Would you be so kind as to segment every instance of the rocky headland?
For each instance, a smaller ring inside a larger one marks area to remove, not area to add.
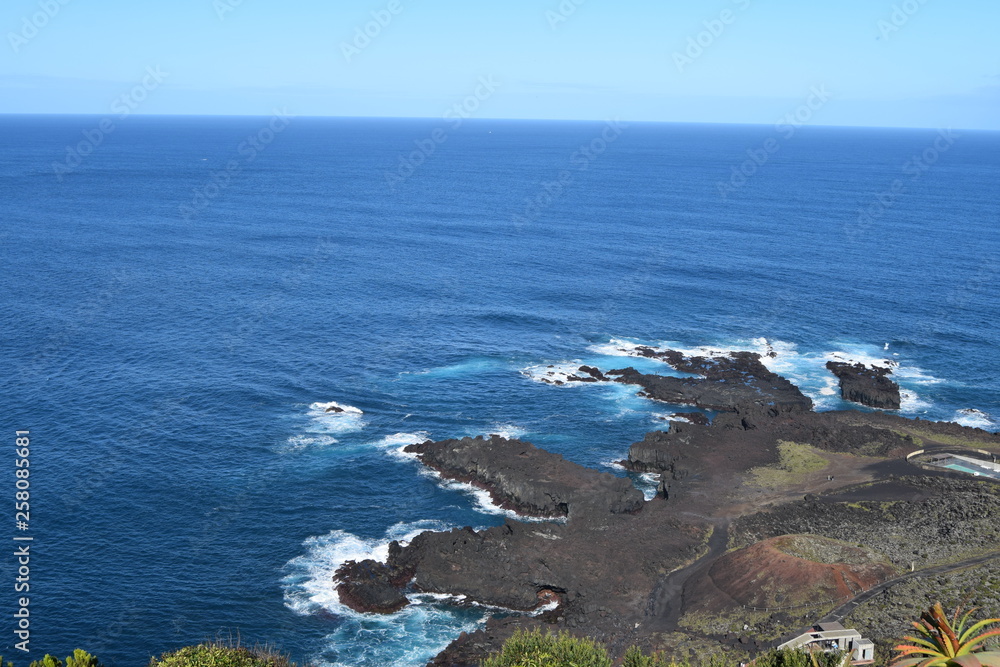
[[[659,359],[691,378],[644,374],[629,368],[604,371],[584,365],[567,382],[622,382],[636,385],[651,399],[713,411],[712,419],[678,420],[632,444],[622,464],[631,471],[660,474],[660,495],[646,502],[628,479],[585,468],[525,442],[492,436],[423,443],[406,448],[440,475],[484,488],[497,504],[519,513],[553,521],[508,521],[479,532],[470,528],[421,533],[408,544],[391,543],[386,562],[348,562],[334,576],[342,603],[361,611],[389,613],[406,604],[409,592],[433,592],[522,613],[492,618],[481,630],[460,636],[432,664],[475,665],[519,627],[545,626],[599,639],[618,657],[632,644],[684,658],[688,652],[718,649],[748,652],[822,617],[849,596],[905,571],[1000,553],[1000,485],[945,471],[924,470],[906,462],[906,455],[920,448],[975,448],[1000,453],[1000,435],[955,424],[913,420],[878,412],[813,412],[811,401],[788,380],[770,372],[753,353],[691,358],[675,351],[638,348],[636,354]],[[769,582],[758,590],[754,581]]]
[[[470,483],[487,491],[497,505],[526,516],[543,517],[590,517],[606,512],[618,514],[639,512],[643,506],[643,496],[629,480],[593,470],[565,460],[562,456],[537,448],[530,443],[493,436],[486,439],[481,437],[423,443],[407,446],[405,451],[416,455],[422,463],[451,479]]]

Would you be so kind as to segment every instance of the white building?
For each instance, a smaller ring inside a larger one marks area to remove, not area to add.
[[[872,641],[864,638],[858,631],[851,629],[845,629],[839,622],[832,623],[822,623],[816,626],[810,631],[780,645],[777,649],[807,649],[811,645],[821,650],[828,651],[839,650],[849,654],[851,665],[865,665],[874,663],[874,645]]]

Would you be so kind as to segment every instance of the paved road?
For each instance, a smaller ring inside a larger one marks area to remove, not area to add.
[[[645,624],[646,630],[652,632],[671,632],[676,630],[684,605],[684,588],[691,578],[707,569],[721,556],[725,554],[728,541],[729,520],[714,523],[714,531],[708,543],[708,552],[692,564],[669,574],[660,582],[651,594],[647,614],[650,618]],[[893,586],[912,579],[940,574],[966,568],[1000,558],[1000,550],[952,564],[945,564],[911,572],[889,580],[857,595],[817,621],[821,623],[841,621],[858,606]],[[799,635],[800,631],[777,640],[774,644]]]
[[[858,606],[891,587],[908,580],[921,577],[940,574],[968,567],[986,562],[993,559],[1000,558],[1000,550],[986,555],[962,561],[958,563],[941,565],[911,572],[896,578],[888,580],[856,596],[819,620],[822,623],[835,621],[840,622]]]
[[[647,615],[652,617],[645,625],[648,632],[671,632],[677,629],[684,602],[684,587],[691,577],[710,567],[713,562],[725,553],[728,542],[729,520],[714,522],[714,530],[708,542],[708,552],[693,563],[669,574],[660,582],[651,594]]]

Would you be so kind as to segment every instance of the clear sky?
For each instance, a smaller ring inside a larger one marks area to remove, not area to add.
[[[107,113],[123,94],[138,114],[269,114],[276,106],[298,115],[439,117],[463,102],[475,117],[770,123],[812,101],[811,124],[1000,129],[1000,3],[995,0],[713,0],[702,2],[631,0],[297,0],[4,0],[0,15],[5,40],[0,50],[0,113]],[[356,37],[366,26],[373,37]]]

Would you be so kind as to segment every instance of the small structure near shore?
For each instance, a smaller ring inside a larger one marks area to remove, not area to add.
[[[997,456],[988,451],[976,449],[961,450],[941,449],[936,449],[932,451],[919,450],[908,455],[907,460],[915,465],[923,467],[940,468],[977,477],[1000,481],[1000,465],[997,461]]]
[[[844,628],[842,624],[835,622],[817,624],[812,630],[801,635],[778,646],[778,650],[787,649],[793,650],[798,649],[808,650],[811,646],[823,651],[834,651],[839,650],[849,654],[851,665],[868,665],[874,663],[874,644],[871,640],[864,638],[857,630]]]

